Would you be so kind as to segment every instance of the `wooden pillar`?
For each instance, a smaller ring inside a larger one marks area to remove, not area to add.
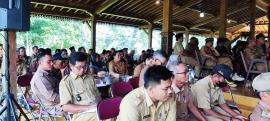
[[[148,45],[148,49],[151,49],[152,47],[152,37],[153,27],[153,23],[149,23],[148,30],[148,34],[147,32],[148,36],[148,43],[149,41]]]
[[[254,39],[255,37],[255,23],[256,9],[256,0],[250,0],[250,4],[249,2],[250,6],[250,38]]]
[[[225,38],[226,36],[226,32],[227,18],[227,10],[228,0],[220,0],[220,24],[219,33],[219,37]]]
[[[268,34],[267,38],[269,43],[270,43],[270,21],[269,23],[270,17],[270,7],[269,5],[267,13],[268,23]]]
[[[8,38],[9,45],[9,58],[10,64],[9,69],[10,79],[9,84],[10,82],[10,87],[11,91],[14,95],[15,99],[16,98],[17,90],[17,81],[16,79],[17,75],[16,58],[16,31],[9,31],[8,33],[8,37],[5,34],[5,38]],[[5,55],[6,55],[5,51],[1,51],[3,52],[2,68],[1,72],[2,70],[3,75],[5,75]],[[5,84],[4,86],[4,80],[3,82],[3,89],[1,90],[5,90],[7,88]],[[6,45],[5,41],[3,41],[3,45],[4,43],[3,49],[4,49]]]
[[[162,31],[161,35],[162,37],[161,44],[162,50],[166,52],[167,54],[171,54],[172,50],[172,29],[171,31],[172,27],[172,20],[173,4],[173,0],[164,0],[163,3],[163,18]]]
[[[186,46],[189,42],[189,29],[186,29],[185,34],[185,38]]]
[[[94,51],[95,53],[96,51],[96,23],[97,23],[96,19],[96,15],[93,15],[90,22],[92,23],[90,23],[91,27],[91,36],[92,48]]]

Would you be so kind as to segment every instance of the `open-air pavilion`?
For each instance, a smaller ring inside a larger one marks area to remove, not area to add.
[[[268,36],[269,41],[270,35],[269,31],[270,25],[268,18],[270,17],[270,11],[269,13],[270,3],[268,0],[31,0],[31,14],[35,15],[52,16],[60,18],[74,19],[86,22],[91,30],[91,47],[96,48],[96,26],[97,22],[102,22],[130,26],[134,26],[145,30],[148,36],[148,48],[152,48],[152,35],[153,29],[157,28],[162,30],[161,35],[161,48],[169,54],[172,49],[172,42],[173,32],[180,33],[178,32],[185,33],[186,40],[185,41],[187,44],[190,34],[197,34],[208,37],[226,37],[233,41],[238,40],[244,32],[249,32],[249,37],[254,38],[257,33],[263,33]],[[11,30],[9,36],[10,42],[10,53],[16,53],[16,32]],[[11,64],[11,80],[15,82],[16,74],[16,67],[15,60],[10,60]],[[248,107],[244,104],[242,104],[243,108],[242,110],[248,114],[251,110],[251,107]],[[16,83],[11,83],[14,90],[16,90]],[[15,58],[16,54],[11,54],[9,58]],[[240,96],[239,100],[247,99]]]

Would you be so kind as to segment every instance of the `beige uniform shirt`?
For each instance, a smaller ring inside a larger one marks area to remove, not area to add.
[[[195,106],[202,109],[210,109],[214,107],[216,105],[222,104],[226,103],[224,97],[222,90],[218,87],[216,87],[214,86],[212,81],[210,77],[211,76],[208,76],[204,78],[195,83],[195,84],[191,86],[191,89]]]
[[[117,121],[176,121],[176,106],[175,102],[173,98],[169,98],[167,101],[163,102],[159,102],[157,106],[154,104],[147,93],[146,89],[143,87],[141,87],[134,90],[127,95],[125,96],[120,105],[120,112],[118,116]]]
[[[250,121],[270,121],[270,105],[265,103],[261,101],[260,101],[256,107],[253,112],[250,116]]]
[[[96,104],[101,100],[100,95],[96,87],[96,84],[91,76],[87,74],[82,77],[80,77],[70,72],[70,74],[66,76],[61,80],[59,89],[60,91],[60,105],[71,104],[84,105],[88,105],[94,103]],[[72,121],[94,121],[98,120],[95,118],[97,117],[95,113],[76,113],[78,114],[74,114],[73,117]],[[77,100],[75,95],[79,95],[81,98],[81,100]]]
[[[246,60],[249,64],[251,60],[254,59],[259,59],[260,57],[259,58],[259,53],[257,52],[257,48],[252,48],[248,46],[247,47],[244,51],[244,55],[246,59]]]
[[[57,114],[61,114],[62,110],[60,108],[59,101],[60,103],[59,90],[59,81],[58,81],[48,72],[39,68],[38,69],[33,76],[32,80],[31,81],[31,89],[35,95],[39,98],[45,107],[48,112],[52,114],[57,113]]]
[[[184,46],[183,48],[182,42],[181,44],[178,40],[178,42],[176,42],[173,49],[174,53],[179,55],[181,51],[184,51]]]
[[[180,89],[175,85],[173,83],[172,88],[175,94],[176,105],[177,106],[176,111],[177,112],[176,115],[177,118],[175,119],[178,121],[185,121],[189,119],[188,104],[188,103],[193,100],[192,99],[191,91],[188,85],[185,86]]]

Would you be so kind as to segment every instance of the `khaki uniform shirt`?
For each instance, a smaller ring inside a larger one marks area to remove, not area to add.
[[[19,64],[17,66],[17,76],[21,76],[26,74],[27,72],[27,67],[25,63],[23,62],[19,62]]]
[[[180,52],[184,51],[184,47],[183,47],[182,43],[178,42],[176,42],[173,49],[174,53],[179,55],[180,53]]]
[[[222,104],[226,103],[224,97],[222,90],[218,87],[216,87],[214,86],[212,81],[210,77],[211,76],[208,76],[204,78],[195,83],[195,84],[191,86],[191,89],[195,106],[202,109],[210,109],[214,107],[216,105]]]
[[[57,108],[55,107],[60,108],[60,106],[58,106],[60,101],[59,92],[59,81],[58,81],[48,72],[39,68],[38,68],[31,81],[31,89],[35,95],[39,98],[45,107],[48,112],[52,114],[56,112],[54,111],[61,111],[61,109],[54,109]]]
[[[92,76],[91,76],[87,74],[82,77],[80,77],[70,72],[70,74],[66,76],[61,80],[60,85],[60,105],[71,104],[83,105],[96,104],[101,100],[100,95],[96,86],[96,84]],[[96,113],[76,113],[78,114],[74,114],[73,117],[72,121],[96,121]],[[80,95],[81,99],[82,100],[76,100],[76,95]]]
[[[125,75],[126,74],[128,74],[128,70],[127,65],[125,62],[121,61],[117,63],[113,62],[115,61],[113,60],[109,62],[109,71],[112,72]]]
[[[247,62],[250,63],[251,60],[254,59],[258,59],[259,57],[259,53],[257,52],[257,48],[252,48],[248,46],[247,47],[244,51],[244,55]]]
[[[260,101],[256,107],[253,112],[250,116],[250,121],[270,121],[270,105],[265,103],[261,101]],[[268,116],[264,115],[267,114],[268,114]]]
[[[188,85],[185,86],[180,89],[175,85],[173,83],[172,88],[175,94],[176,106],[177,107],[176,110],[176,120],[179,121],[185,121],[189,119],[188,104],[188,103],[193,100],[192,99],[191,91]]]
[[[175,102],[173,98],[169,98],[167,101],[163,102],[159,102],[157,106],[153,103],[146,90],[143,86],[134,90],[127,95],[125,96],[120,105],[120,112],[118,116],[117,121],[176,121],[176,106]]]

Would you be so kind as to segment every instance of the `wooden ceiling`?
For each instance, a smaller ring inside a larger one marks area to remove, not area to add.
[[[74,18],[72,19],[90,20],[92,15],[96,15],[98,21],[103,22],[107,22],[137,26],[144,26],[153,23],[155,28],[161,28],[162,20],[162,0],[160,4],[155,4],[156,0],[31,0],[32,13],[37,14],[49,15],[63,17]],[[191,32],[202,33],[210,33],[218,31],[219,25],[219,14],[220,0],[174,0],[173,11],[173,29],[176,31],[185,31],[185,29],[190,29]],[[228,30],[233,30],[232,28],[236,27],[244,23],[248,23],[249,19],[249,0],[228,0],[227,18],[231,22],[227,24]],[[269,5],[263,0],[256,0],[262,3],[256,7],[256,19],[266,15],[265,5],[263,7],[263,3]],[[205,17],[202,18],[198,16],[200,12],[205,12]]]

